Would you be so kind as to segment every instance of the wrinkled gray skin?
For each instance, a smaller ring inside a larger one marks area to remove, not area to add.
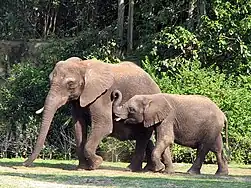
[[[136,123],[144,123],[144,127],[156,127],[157,137],[156,145],[152,153],[153,167],[152,171],[162,171],[164,170],[169,173],[173,173],[173,167],[171,158],[170,147],[174,142],[181,145],[197,149],[197,157],[192,166],[187,172],[191,174],[200,174],[201,167],[207,153],[211,151],[215,153],[217,158],[218,168],[216,174],[220,175],[224,175],[228,174],[228,168],[227,161],[223,153],[223,145],[221,132],[225,124],[227,129],[227,121],[223,112],[209,98],[197,95],[184,95],[164,94],[142,95],[136,95],[122,105],[119,105],[119,98],[123,98],[121,92],[116,89],[112,94],[118,96],[114,101],[113,110],[114,114],[119,118],[125,119],[125,123],[131,124]],[[161,155],[164,159],[164,165],[161,161]],[[226,132],[226,139],[227,137],[227,130]]]
[[[142,123],[135,129],[135,125],[125,125],[123,121],[117,122],[113,121],[112,106],[112,99],[111,92],[118,88],[123,94],[124,98],[122,102],[124,102],[136,94],[150,94],[159,93],[160,89],[145,71],[136,65],[130,62],[124,62],[117,64],[109,64],[94,60],[82,60],[76,57],[72,57],[65,61],[61,61],[56,64],[54,69],[49,76],[51,85],[44,104],[44,109],[42,123],[36,145],[31,156],[24,162],[24,166],[30,166],[40,152],[42,148],[54,115],[59,108],[68,102],[72,103],[72,114],[75,121],[75,128],[76,146],[79,163],[78,168],[91,170],[99,167],[102,162],[102,157],[95,154],[97,146],[104,137],[109,135],[122,140],[136,140],[136,149],[130,167],[132,171],[139,171],[142,167],[142,162],[145,151],[148,151],[147,169],[152,165],[151,160],[151,151],[153,148],[153,143],[149,140],[153,130],[145,128]],[[91,122],[91,130],[87,139],[87,125]]]

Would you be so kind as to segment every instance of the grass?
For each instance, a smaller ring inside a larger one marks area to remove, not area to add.
[[[75,171],[74,169],[77,163],[76,160],[67,161],[63,160],[36,160],[33,167],[28,168],[22,166],[23,159],[0,159],[0,188],[33,187],[58,187],[62,188],[75,187],[125,187],[127,188],[132,187],[157,188],[161,187],[180,188],[178,187],[187,188],[199,188],[216,187],[218,188],[251,187],[251,165],[241,165],[233,164],[229,165],[230,175],[221,177],[213,175],[217,168],[217,165],[203,165],[202,171],[202,175],[189,175],[184,172],[192,165],[190,164],[175,164],[175,174],[170,175],[166,174],[149,172],[145,173],[137,173],[126,170],[127,163],[118,163],[104,162],[99,169],[92,171]]]

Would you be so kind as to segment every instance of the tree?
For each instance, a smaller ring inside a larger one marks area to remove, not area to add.
[[[194,25],[194,19],[193,21],[195,6],[196,6],[195,4],[197,0],[190,0],[189,3],[188,16],[187,20],[188,24],[186,25],[188,25],[188,29],[191,30],[193,29]]]
[[[123,40],[124,26],[124,11],[125,9],[124,0],[118,0],[118,35],[120,46],[121,48],[123,44]]]
[[[129,4],[128,19],[128,24],[127,39],[127,51],[130,53],[132,51],[133,47],[133,23],[134,7],[134,0],[129,0]]]
[[[200,25],[200,21],[202,16],[205,15],[206,15],[206,1],[204,0],[197,0],[197,8],[198,16],[197,17],[198,25]]]

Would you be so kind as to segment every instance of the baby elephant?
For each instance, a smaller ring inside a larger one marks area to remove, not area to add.
[[[173,172],[173,168],[171,156],[170,147],[174,142],[181,145],[197,149],[197,156],[192,166],[187,172],[191,174],[200,174],[200,170],[203,163],[208,152],[211,151],[215,153],[217,158],[218,169],[216,173],[218,175],[228,175],[228,168],[227,161],[223,153],[223,143],[221,133],[225,124],[226,128],[226,138],[227,136],[227,121],[226,117],[216,104],[206,97],[197,95],[156,94],[150,95],[136,95],[122,105],[120,104],[122,100],[122,93],[118,90],[113,91],[113,112],[117,118],[116,120],[124,119],[126,123],[143,123],[145,127],[155,126],[157,135],[156,141],[156,145],[152,153],[152,159],[154,164],[153,171],[165,171],[170,173]],[[163,157],[164,165],[161,161],[161,157]]]

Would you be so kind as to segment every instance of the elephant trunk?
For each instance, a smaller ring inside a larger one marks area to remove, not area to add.
[[[122,100],[122,93],[118,90],[114,90],[112,94],[113,99],[114,99],[112,107],[113,111],[113,113],[119,118],[114,119],[117,121],[119,121],[121,119],[126,119],[128,114],[126,109],[124,105],[123,107],[121,104]]]
[[[24,162],[24,166],[31,166],[33,162],[37,157],[42,149],[51,123],[55,113],[56,113],[57,109],[67,102],[67,100],[63,101],[57,100],[61,97],[58,97],[55,95],[49,93],[45,101],[43,116],[42,120],[42,124],[40,130],[35,147],[30,157]]]

